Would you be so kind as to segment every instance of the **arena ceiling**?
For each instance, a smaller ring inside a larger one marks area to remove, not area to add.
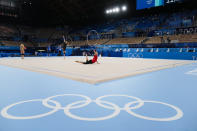
[[[95,24],[99,24],[115,19],[126,18],[130,18],[134,15],[139,15],[137,14],[140,11],[136,11],[136,0],[14,0],[19,2],[19,4],[16,4],[21,6],[20,11],[20,17],[18,17],[19,21],[18,23],[26,24],[36,26],[58,26],[56,25],[62,26],[66,25],[73,26],[81,26]],[[129,10],[125,13],[113,15],[106,15],[105,12],[106,9],[117,6],[121,6],[123,5],[127,5]],[[174,6],[164,10],[166,11],[164,12],[169,11],[175,9]],[[146,14],[144,13],[151,14],[150,12],[147,13],[148,10],[145,10],[138,14]],[[154,12],[155,12],[159,13],[157,8],[154,9],[150,9]],[[195,9],[197,4],[196,3],[194,7]],[[184,4],[183,4],[184,7],[186,5]],[[182,10],[182,6],[180,7]]]
[[[74,25],[78,24],[85,25],[91,23],[97,23],[105,21],[110,16],[106,16],[105,11],[105,9],[109,8],[113,6],[121,5],[125,4],[129,6],[129,9],[131,9],[135,10],[135,0],[38,0],[34,1],[32,0],[32,6],[31,8],[27,6],[27,10],[29,11],[25,11],[29,13],[26,16],[31,16],[33,22],[39,24],[39,23],[46,24],[57,24],[66,25],[66,24],[70,25]]]

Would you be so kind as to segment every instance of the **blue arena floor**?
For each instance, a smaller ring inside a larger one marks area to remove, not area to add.
[[[178,67],[145,74],[108,82],[95,85],[88,84],[38,73],[23,70],[4,66],[0,66],[0,131],[197,131],[197,94],[197,88],[196,84],[197,80],[197,64],[192,64]]]

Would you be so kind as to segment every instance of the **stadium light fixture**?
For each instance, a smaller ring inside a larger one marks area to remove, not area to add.
[[[122,11],[126,11],[127,10],[127,6],[122,6]]]
[[[107,14],[115,14],[127,11],[127,6],[124,6],[120,7],[122,6],[118,6],[110,9],[108,9],[104,12]]]
[[[115,9],[118,14],[120,12],[120,8],[118,7],[115,8]]]
[[[109,10],[106,10],[106,14],[109,14]]]

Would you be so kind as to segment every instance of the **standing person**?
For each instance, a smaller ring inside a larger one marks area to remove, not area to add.
[[[76,61],[75,62],[83,64],[94,64],[95,63],[99,64],[98,59],[98,52],[96,50],[92,50],[94,51],[94,56],[92,60],[88,60],[88,57],[86,53],[86,62]]]
[[[58,53],[58,56],[62,56],[62,49],[63,49],[61,45],[58,45],[57,49]]]
[[[26,46],[25,48],[24,44],[21,43],[20,46],[21,59],[24,59],[25,52]]]
[[[47,53],[49,57],[51,52],[51,47],[50,44],[47,48]]]
[[[67,45],[69,45],[68,41],[65,40],[65,36],[63,34],[63,49],[62,47],[63,51],[64,57],[65,60],[66,52]]]

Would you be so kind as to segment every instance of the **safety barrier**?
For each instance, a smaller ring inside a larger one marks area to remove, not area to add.
[[[147,58],[164,59],[176,59],[193,60],[197,60],[197,55],[196,48],[125,48],[127,47],[120,48],[109,47],[105,48],[96,48],[100,55],[101,54],[102,56],[111,57],[118,57],[137,58]],[[66,55],[69,56],[82,56],[82,52],[84,52],[84,49],[80,48],[68,48],[66,51]],[[0,57],[9,57],[20,56],[20,53],[0,53]],[[48,56],[48,54],[47,53],[43,53],[38,56]],[[86,48],[85,50],[89,51],[93,49],[94,48]],[[49,56],[57,56],[57,54],[52,54]],[[25,54],[28,55],[34,55],[32,54]]]

